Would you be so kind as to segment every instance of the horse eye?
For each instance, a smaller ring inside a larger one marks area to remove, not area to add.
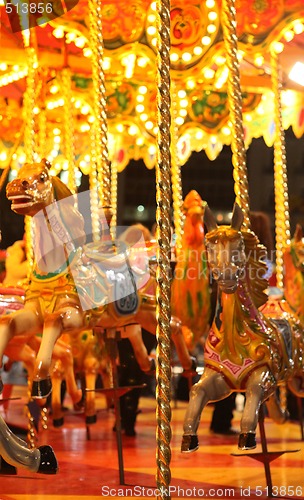
[[[48,177],[44,174],[41,174],[40,179],[41,182],[45,182],[47,178]]]

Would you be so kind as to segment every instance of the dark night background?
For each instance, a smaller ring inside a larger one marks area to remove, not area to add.
[[[233,181],[233,172],[230,147],[225,146],[216,160],[210,161],[204,151],[193,153],[188,161],[182,168],[183,197],[192,189],[197,190],[202,198],[207,201],[210,207],[215,211],[230,212],[235,199]],[[134,223],[138,213],[136,209],[137,205],[143,205],[146,209],[142,217],[137,220],[150,228],[155,220],[156,198],[155,181],[155,169],[148,170],[142,161],[131,161],[124,171],[118,175],[118,225],[128,225]],[[251,210],[265,211],[270,217],[273,225],[274,218],[273,155],[273,149],[266,146],[262,138],[253,140],[247,152],[247,162],[249,185],[250,204]],[[292,233],[297,222],[304,224],[304,138],[297,139],[290,129],[286,133],[286,146],[290,215]],[[23,217],[12,212],[3,190],[0,195],[0,228],[2,232],[2,239],[1,248],[5,248],[23,236]],[[88,190],[88,178],[83,176],[80,191]]]

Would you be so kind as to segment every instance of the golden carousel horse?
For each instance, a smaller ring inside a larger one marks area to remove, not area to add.
[[[208,229],[206,236],[206,244],[208,260],[213,277],[217,281],[218,289],[217,307],[213,323],[206,341],[204,358],[205,368],[199,382],[192,387],[189,404],[184,419],[184,433],[180,450],[185,453],[195,451],[199,446],[197,434],[201,413],[207,403],[223,399],[233,392],[243,392],[247,395],[240,425],[241,430],[238,445],[240,449],[252,449],[256,447],[256,431],[260,406],[265,401],[270,416],[278,423],[283,423],[288,416],[280,406],[276,390],[279,385],[286,382],[291,391],[298,396],[304,397],[303,344],[303,332],[298,319],[292,312],[285,301],[268,301],[264,291],[267,287],[267,282],[264,277],[266,266],[262,259],[265,258],[265,249],[259,242],[255,234],[249,230],[240,230],[243,220],[243,213],[239,206],[235,203],[231,226],[217,226],[215,218],[209,208],[205,208],[205,222]]]
[[[304,324],[304,243],[302,227],[298,224],[293,237],[289,245],[285,248],[283,253],[284,269],[284,294],[288,303],[303,324]]]
[[[83,217],[75,206],[75,200],[67,186],[56,177],[52,177],[49,172],[50,164],[44,159],[40,163],[26,164],[20,169],[17,178],[7,184],[7,198],[12,201],[12,210],[19,214],[32,216],[35,226],[35,264],[26,292],[24,309],[0,318],[0,358],[10,339],[16,335],[43,333],[35,364],[32,388],[32,395],[36,398],[45,398],[51,391],[51,383],[49,373],[53,350],[56,342],[63,332],[70,333],[88,329],[102,329],[113,335],[119,329],[122,336],[128,336],[141,369],[148,372],[151,368],[151,362],[141,336],[141,327],[155,334],[157,325],[155,299],[144,292],[149,286],[145,284],[137,291],[137,282],[147,283],[142,278],[141,273],[135,278],[128,261],[126,248],[120,241],[102,241],[96,244],[86,244]],[[176,318],[172,318],[172,337],[183,368],[187,370],[192,368],[193,362],[185,343],[181,329],[181,322]],[[100,270],[99,262],[110,268],[105,272]],[[64,210],[60,203],[64,199]],[[73,280],[76,272],[77,283]]]
[[[205,244],[204,221],[204,211],[206,204],[195,190],[191,190],[186,196],[183,203],[183,210],[185,218],[181,243],[180,248],[176,249],[176,262],[173,277],[171,296],[171,301],[172,313],[178,316],[181,321],[189,330],[190,336],[188,345],[189,349],[193,349],[201,337],[208,332],[208,328],[210,325],[211,303],[210,281]]]

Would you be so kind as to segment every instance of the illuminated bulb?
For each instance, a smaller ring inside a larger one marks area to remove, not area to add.
[[[185,62],[190,62],[192,58],[191,54],[188,52],[184,52],[182,55],[182,60]]]
[[[150,155],[154,155],[156,152],[156,147],[154,145],[150,145],[148,149],[148,151]]]
[[[185,109],[181,109],[179,113],[181,116],[185,117],[187,114],[187,110]]]
[[[153,14],[149,14],[147,19],[149,24],[151,24],[155,23],[156,19],[156,16]]]
[[[56,135],[54,138],[54,143],[60,143],[61,142],[61,138],[60,135]]]
[[[76,38],[76,33],[72,32],[68,32],[66,37],[68,42],[74,41]]]
[[[156,33],[156,27],[154,26],[149,26],[147,29],[147,33],[152,36]]]
[[[75,40],[75,46],[79,48],[83,48],[84,47],[86,43],[86,39],[84,37],[80,37]]]
[[[74,104],[74,105],[76,109],[80,109],[81,108],[81,104],[82,104],[80,100],[76,100]]]
[[[58,107],[59,106],[63,106],[65,103],[64,98],[60,98],[57,102]]]
[[[188,80],[186,84],[186,85],[188,89],[192,89],[195,88],[195,87],[196,84],[194,80]]]
[[[204,134],[203,133],[201,130],[198,130],[195,135],[195,138],[199,140],[202,139]]]
[[[146,67],[148,61],[147,60],[145,57],[139,57],[137,61],[137,65],[142,68]]]
[[[255,64],[259,67],[263,65],[262,64],[264,63],[264,58],[261,54],[257,54],[255,57],[254,62],[255,60]]]
[[[215,33],[216,29],[216,26],[213,24],[209,24],[207,27],[207,31],[210,35],[211,34]]]
[[[271,45],[272,49],[278,54],[282,52],[284,48],[284,44],[280,42],[273,42]]]
[[[203,73],[205,78],[208,79],[212,79],[214,77],[215,73],[215,71],[213,69],[209,68],[204,68]]]
[[[4,151],[3,150],[0,154],[0,161],[5,161],[7,158],[7,153]]]
[[[149,116],[145,113],[144,113],[140,115],[140,119],[143,121],[147,121],[148,117]]]
[[[188,100],[186,99],[181,99],[180,101],[180,105],[182,108],[186,108],[188,105]]]
[[[246,113],[245,115],[244,113],[244,118],[247,122],[251,122],[252,120],[252,116],[250,114]]]
[[[86,104],[82,106],[80,112],[81,110],[81,114],[86,115],[88,114],[90,110],[90,106],[87,104]]]
[[[170,60],[173,62],[177,62],[179,58],[178,54],[173,52],[173,53],[170,54]]]
[[[157,135],[159,130],[157,126],[155,127],[154,127],[153,131],[154,135]]]
[[[83,51],[84,57],[88,57],[87,58],[92,56],[92,50],[89,48],[84,48]]]
[[[139,102],[143,102],[144,100],[144,96],[142,95],[137,95],[136,100]]]
[[[226,61],[226,58],[223,56],[218,55],[218,57],[217,55],[214,59],[215,63],[219,66],[223,65]]]
[[[185,98],[186,96],[187,95],[185,90],[179,90],[178,93],[178,97],[181,99]]]
[[[295,34],[299,34],[303,33],[304,29],[304,25],[300,22],[299,23],[298,21],[294,23],[293,27]]]
[[[58,128],[54,128],[53,130],[53,134],[56,135],[60,135],[61,134],[61,130]]]
[[[136,107],[136,111],[139,113],[143,113],[145,109],[144,105],[142,104],[138,104]]]
[[[49,101],[51,102],[48,102],[46,106],[47,108],[47,109],[51,110],[54,109],[55,106],[53,102]]]
[[[215,0],[206,0],[206,6],[209,10],[210,9],[214,8],[215,4]]]
[[[205,46],[206,46],[210,45],[211,41],[210,37],[208,36],[204,36],[201,40],[202,44]]]
[[[87,162],[90,162],[90,158],[91,159],[89,154],[87,154],[84,156],[84,160]]]
[[[153,126],[153,122],[151,121],[146,121],[145,126],[148,130],[152,130],[154,125]]]
[[[117,124],[116,127],[117,131],[121,133],[124,131],[124,126],[121,124]]]
[[[294,37],[294,32],[290,30],[286,30],[288,31],[285,31],[284,36],[285,40],[288,42],[290,42]]]
[[[1,63],[0,64],[0,70],[2,71],[6,71],[7,69],[7,64],[3,62]]]
[[[175,123],[180,126],[184,123],[184,118],[180,116],[175,119]]]
[[[156,2],[152,2],[150,7],[152,11],[153,10],[156,11],[157,9],[157,3]]]
[[[88,118],[88,122],[91,123],[93,123],[95,121],[95,117],[92,115],[91,114]]]
[[[140,137],[136,139],[136,143],[139,147],[140,146],[144,144],[144,139],[141,137]]]
[[[214,135],[210,136],[210,141],[212,144],[216,144],[217,140],[216,136],[212,136]]]
[[[20,69],[18,65],[13,65],[13,69],[12,67],[13,70],[18,72],[19,70]]]
[[[64,30],[60,28],[56,28],[53,32],[53,36],[58,39],[63,38],[64,36]]]
[[[218,17],[216,12],[212,11],[208,13],[208,19],[211,21],[215,21],[217,18]]]
[[[82,124],[80,127],[81,132],[85,132],[89,130],[90,130],[90,125],[86,123],[87,124]]]
[[[203,51],[202,47],[198,46],[196,46],[195,48],[194,46],[193,53],[197,56],[201,55]]]
[[[58,92],[59,88],[57,85],[52,85],[50,89],[50,93],[55,94]]]
[[[293,81],[303,86],[304,86],[304,64],[300,62],[296,62],[289,74],[289,78]]]
[[[33,113],[37,115],[40,111],[39,107],[35,106],[33,109]]]
[[[141,86],[138,88],[138,92],[141,94],[146,94],[147,92],[147,87],[145,86]]]
[[[131,125],[128,130],[129,135],[134,136],[136,135],[138,130],[136,126],[135,125]]]
[[[229,127],[226,127],[226,126],[222,128],[222,131],[225,136],[229,136],[231,133],[231,129],[230,131]]]

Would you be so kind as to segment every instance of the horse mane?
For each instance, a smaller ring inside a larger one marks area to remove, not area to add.
[[[62,220],[65,226],[73,241],[76,242],[76,245],[81,245],[85,243],[86,239],[84,225],[84,220],[82,214],[78,210],[75,205],[75,199],[72,192],[70,190],[56,175],[51,177],[52,182],[53,190],[56,201],[67,199],[64,204],[64,209],[62,210],[59,208]],[[60,202],[59,205],[60,208]]]
[[[267,254],[266,247],[260,243],[258,238],[252,230],[242,230],[241,232],[244,240],[246,259],[246,269],[248,284],[251,296],[256,306],[259,307],[267,302],[268,297],[265,291],[268,287],[268,280],[264,277],[267,270],[267,265],[264,259],[266,258]]]

